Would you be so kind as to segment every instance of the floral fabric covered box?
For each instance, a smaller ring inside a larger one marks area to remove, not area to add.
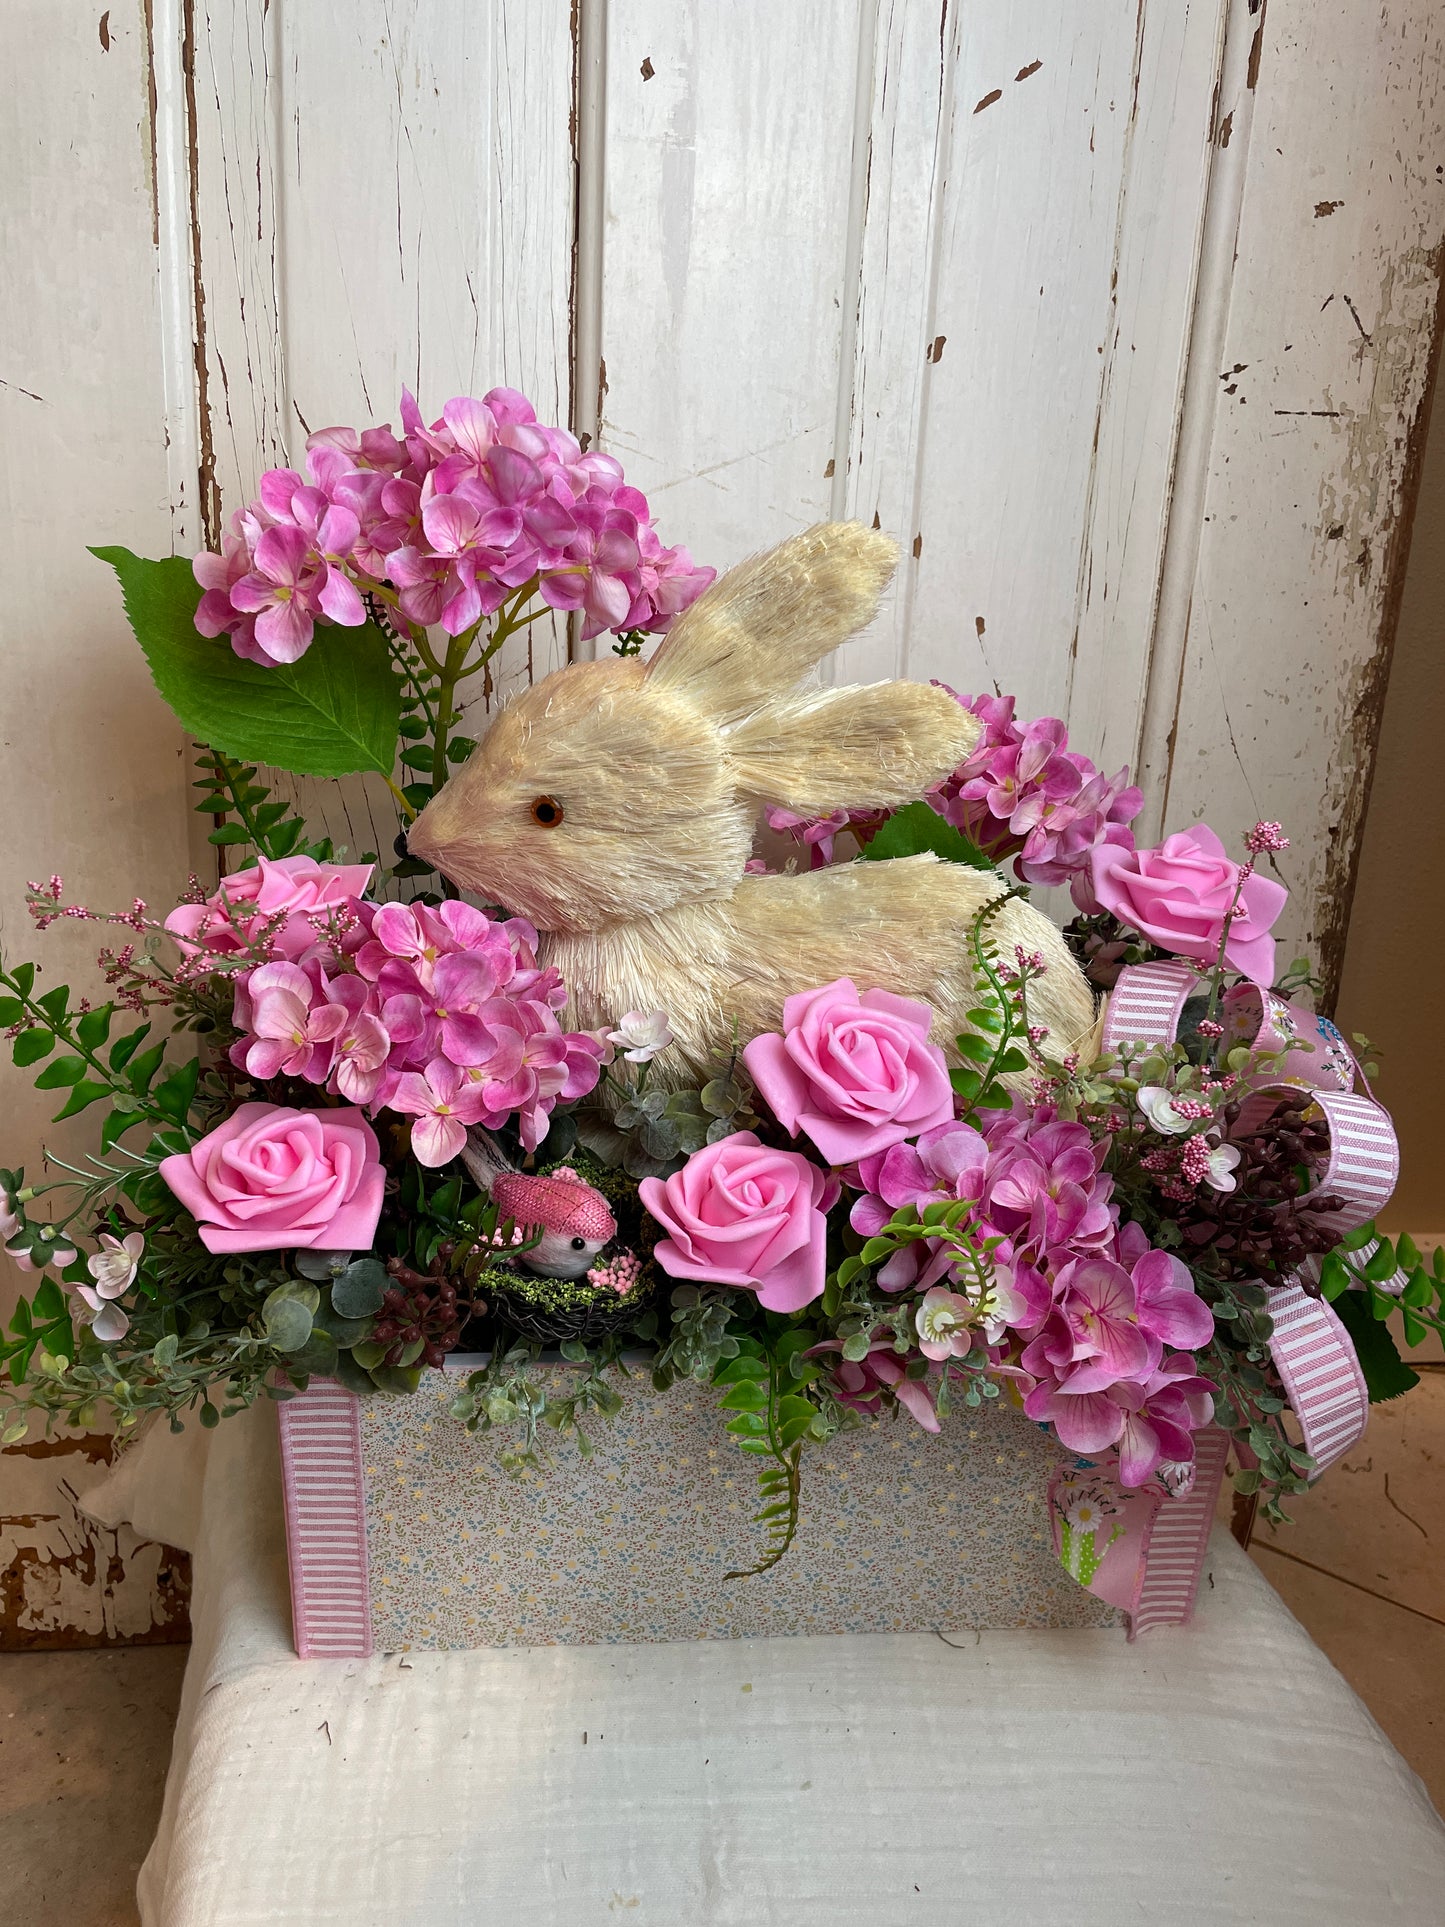
[[[717,1430],[715,1391],[686,1387],[658,1396],[636,1375],[616,1421],[596,1428],[594,1455],[582,1460],[564,1443],[553,1471],[508,1477],[489,1442],[475,1438],[448,1415],[449,1375],[434,1373],[412,1399],[361,1399],[324,1380],[280,1408],[296,1644],[302,1657],[398,1650],[871,1632],[1120,1625],[1124,1615],[1080,1586],[1060,1562],[1048,1509],[1050,1479],[1077,1464],[1045,1430],[999,1402],[953,1414],[936,1437],[904,1423],[846,1431],[816,1451],[804,1497],[808,1553],[756,1578],[725,1579],[756,1556],[755,1489],[749,1466]],[[1193,1548],[1207,1532],[1219,1479],[1202,1464],[1194,1495],[1170,1508]]]

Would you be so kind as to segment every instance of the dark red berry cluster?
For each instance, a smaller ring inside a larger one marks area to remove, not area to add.
[[[371,1335],[376,1343],[388,1346],[385,1364],[398,1365],[407,1349],[422,1340],[423,1349],[412,1362],[440,1369],[446,1354],[458,1345],[463,1325],[470,1316],[486,1308],[469,1295],[463,1298],[444,1270],[433,1274],[421,1274],[395,1256],[387,1260],[387,1270],[394,1282],[384,1295],[381,1310]],[[437,1255],[443,1263],[452,1253],[445,1246]]]
[[[1175,1209],[1187,1245],[1201,1251],[1200,1262],[1222,1279],[1278,1282],[1298,1270],[1309,1257],[1323,1254],[1337,1244],[1340,1232],[1329,1220],[1343,1205],[1340,1197],[1313,1189],[1329,1160],[1329,1128],[1322,1118],[1305,1116],[1308,1100],[1286,1104],[1248,1135],[1234,1135],[1239,1113],[1236,1105],[1220,1115],[1227,1139],[1241,1151],[1236,1190],[1229,1194],[1204,1193]]]

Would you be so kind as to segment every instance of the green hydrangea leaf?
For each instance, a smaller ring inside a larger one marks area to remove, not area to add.
[[[190,733],[225,754],[324,779],[366,770],[391,776],[400,714],[400,688],[383,635],[372,623],[349,629],[318,622],[311,645],[296,664],[270,669],[238,658],[224,639],[202,638],[193,625],[200,592],[185,557],[145,560],[120,547],[97,547],[90,551],[117,571],[130,621],[160,693]]]

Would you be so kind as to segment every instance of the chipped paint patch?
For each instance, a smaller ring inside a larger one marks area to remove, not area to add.
[[[1320,481],[1318,528],[1341,532],[1317,548],[1317,560],[1333,565],[1333,588],[1349,602],[1368,589],[1398,518],[1407,447],[1418,408],[1422,382],[1421,341],[1430,339],[1440,288],[1439,251],[1416,248],[1385,264],[1372,326],[1367,330],[1352,299],[1344,303],[1357,337],[1355,349],[1369,368],[1368,388],[1361,405],[1340,407],[1331,393],[1322,397],[1322,406],[1308,412],[1340,422],[1341,456],[1328,465]]]
[[[110,1462],[111,1438],[95,1434],[30,1442],[2,1454],[6,1511],[0,1518],[0,1651],[49,1650],[125,1644],[184,1643],[189,1637],[190,1560],[184,1551],[141,1539],[128,1525],[112,1530],[99,1526],[81,1511],[64,1460],[76,1467]]]

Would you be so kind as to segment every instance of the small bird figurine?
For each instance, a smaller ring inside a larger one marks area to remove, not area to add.
[[[494,1134],[473,1125],[461,1154],[469,1173],[498,1208],[499,1222],[511,1221],[524,1236],[539,1235],[537,1244],[517,1254],[519,1262],[538,1275],[576,1280],[587,1275],[601,1249],[617,1235],[616,1221],[605,1197],[569,1167],[560,1166],[547,1177],[518,1172]]]
[[[616,1221],[603,1195],[565,1167],[548,1177],[514,1172],[494,1178],[490,1194],[502,1221],[510,1220],[528,1236],[539,1235],[537,1244],[518,1254],[520,1263],[539,1275],[567,1279],[582,1278],[594,1264],[601,1249],[616,1236]]]

